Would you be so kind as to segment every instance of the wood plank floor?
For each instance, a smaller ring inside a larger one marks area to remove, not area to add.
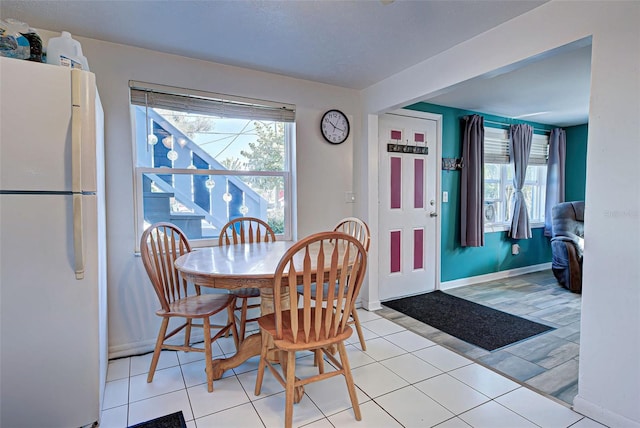
[[[578,390],[578,376],[580,329],[581,297],[559,286],[551,271],[549,270],[509,278],[445,290],[448,293],[471,301],[557,328],[555,330],[490,352],[456,338],[389,308],[385,307],[376,313],[401,325],[439,344],[470,358],[479,363],[539,392],[571,405]]]

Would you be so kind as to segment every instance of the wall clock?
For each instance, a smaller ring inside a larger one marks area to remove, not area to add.
[[[350,124],[345,114],[338,110],[334,109],[327,111],[323,116],[320,124],[321,132],[326,141],[333,144],[341,144],[347,139],[350,132]]]

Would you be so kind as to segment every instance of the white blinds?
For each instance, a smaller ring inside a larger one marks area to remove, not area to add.
[[[502,129],[485,127],[484,140],[484,163],[503,164],[508,164],[510,160],[509,155],[509,144],[508,131]]]
[[[485,127],[484,152],[484,159],[485,163],[502,164],[510,163],[509,146],[509,130]],[[546,165],[548,156],[548,135],[534,134],[532,138],[532,145],[528,165]]]
[[[225,95],[134,81],[130,81],[131,104],[197,114],[202,114],[225,118],[234,118],[256,120],[264,120],[284,122],[295,122],[295,106],[288,104]]]
[[[532,139],[532,143],[529,160],[529,165],[546,165],[548,158],[548,135],[534,134]]]

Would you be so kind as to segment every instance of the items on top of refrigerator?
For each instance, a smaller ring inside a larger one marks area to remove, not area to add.
[[[43,62],[43,47],[42,40],[37,33],[35,29],[31,28],[26,23],[11,18],[7,18],[6,22],[15,27],[15,28],[22,36],[26,38],[29,43],[30,49],[30,56],[27,60],[38,62]]]
[[[5,20],[0,20],[0,56],[21,59],[30,59],[30,45],[28,39],[22,35],[16,26]]]
[[[85,71],[89,71],[89,69],[86,57],[83,55],[80,43],[72,38],[69,32],[63,31],[60,36],[49,39],[47,46],[47,63],[85,70]]]

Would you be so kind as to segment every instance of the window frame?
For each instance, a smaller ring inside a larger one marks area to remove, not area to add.
[[[507,186],[512,185],[512,180],[508,179],[510,169],[513,176],[513,162],[506,163],[488,162],[485,160],[483,167],[483,190],[487,182],[492,183],[498,183],[500,198],[487,200],[486,195],[483,199],[483,224],[485,233],[501,232],[510,230],[511,224],[509,216],[509,202],[506,195]],[[527,171],[531,168],[536,168],[535,179],[525,179],[524,186],[530,185],[534,187],[532,194],[532,200],[533,206],[529,208],[536,218],[530,218],[530,224],[531,228],[537,228],[544,227],[545,204],[546,190],[546,171],[547,165],[538,158],[537,163],[529,163]],[[504,146],[501,150],[495,150],[493,160],[498,159],[506,154],[508,157],[509,134],[507,129],[488,127],[485,126],[485,143],[487,139],[487,134],[493,141],[493,145],[492,150],[496,148],[496,141],[501,140],[507,147],[505,152]],[[501,217],[503,220],[490,223],[486,222],[484,215],[484,207],[488,203],[494,202],[502,205],[501,210]],[[500,178],[488,180],[484,177],[485,165],[496,165],[500,170]],[[533,134],[537,145],[546,145],[548,148],[548,135]],[[543,137],[547,142],[539,141]]]
[[[253,177],[281,177],[283,184],[283,199],[284,231],[275,235],[277,240],[291,240],[293,235],[294,216],[296,203],[294,199],[295,175],[293,170],[295,166],[295,137],[296,133],[295,116],[295,106],[284,105],[288,108],[293,110],[294,120],[281,120],[271,119],[273,123],[284,123],[284,136],[283,171],[258,170],[196,169],[184,168],[139,166],[139,152],[141,143],[136,121],[136,111],[141,105],[130,102],[130,110],[132,125],[133,162],[134,212],[135,252],[139,253],[140,239],[145,228],[144,199],[144,180],[145,174],[168,174],[196,176]],[[220,95],[180,88],[173,88],[162,85],[147,84],[154,89],[161,88],[166,91],[176,90],[183,97],[187,94],[197,94],[199,102],[205,96],[218,96]],[[190,238],[190,242],[193,248],[218,245],[218,236],[212,237]],[[265,104],[271,107],[282,108],[283,104],[230,96],[224,96],[224,101],[241,99],[244,104],[249,102]],[[129,87],[139,89],[141,83],[131,81]],[[270,119],[253,119],[246,117],[236,117],[240,119],[261,121]],[[149,120],[146,112],[144,120]],[[201,110],[196,114],[203,114]]]

